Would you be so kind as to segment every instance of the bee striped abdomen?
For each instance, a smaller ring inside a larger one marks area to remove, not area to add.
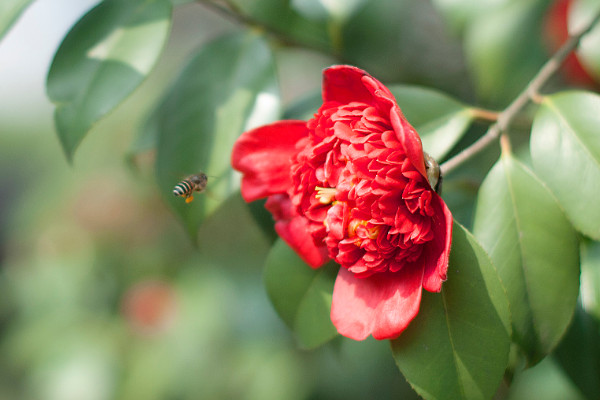
[[[189,197],[192,193],[194,189],[195,185],[190,181],[186,179],[182,181],[175,186],[173,190],[173,194],[176,196]]]
[[[187,203],[191,202],[193,199],[192,193],[195,191],[201,192],[205,190],[208,180],[207,175],[201,172],[201,173],[194,175],[189,176],[185,179],[180,182],[174,187],[173,192],[174,195],[184,197]]]

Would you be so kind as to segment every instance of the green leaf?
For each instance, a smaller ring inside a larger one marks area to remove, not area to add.
[[[334,263],[330,263],[318,269],[313,269],[303,262],[286,243],[279,239],[272,248],[267,259],[264,275],[265,283],[268,295],[275,309],[279,315],[294,333],[300,345],[306,348],[314,348],[328,341],[338,334],[330,319],[330,313],[333,289],[337,268]]]
[[[441,294],[424,292],[419,314],[400,337],[392,342],[393,355],[399,368],[414,389],[425,399],[490,399],[499,385],[508,361],[510,342],[510,315],[505,291],[488,256],[472,235],[455,221],[453,229],[452,247],[447,281],[443,285]]]
[[[600,240],[600,208],[598,204],[600,197],[600,136],[597,131],[600,124],[600,97],[595,94],[579,91],[571,91],[546,97],[536,115],[533,123],[531,139],[531,153],[534,167],[539,176],[549,187],[557,198],[576,229],[597,240]]]
[[[473,119],[473,115],[469,108],[449,96],[434,90],[416,86],[400,85],[393,85],[390,89],[407,119],[420,135],[424,150],[439,162],[447,154],[462,137],[470,125]]]
[[[0,3],[0,41],[20,16],[25,9],[34,1],[32,0],[2,0]]]
[[[228,5],[238,13],[267,26],[294,42],[301,44],[307,47],[319,49],[325,52],[331,50],[331,46],[326,22],[314,20],[307,18],[296,10],[291,4],[293,0],[228,0]]]
[[[472,86],[464,58],[464,53],[458,37],[448,34],[447,26],[437,13],[430,1],[399,0],[379,0],[370,2],[359,10],[343,26],[342,35],[336,43],[345,62],[363,68],[383,83],[398,82],[414,83],[435,88],[465,98],[472,97]]]
[[[588,399],[600,399],[600,363],[600,325],[599,321],[579,307],[575,314],[573,322],[565,337],[557,348],[555,353],[555,357],[571,380]]]
[[[448,23],[455,31],[460,32],[470,23],[478,18],[482,15],[488,14],[493,12],[500,6],[507,4],[510,0],[432,0],[433,5],[442,13]]]
[[[95,123],[122,102],[144,79],[150,72],[162,50],[168,36],[171,18],[171,4],[164,0],[108,0],[101,3],[85,15],[72,29],[63,41],[54,58],[48,75],[47,84],[48,97],[56,104],[55,123],[65,153],[70,160],[76,148]]]
[[[321,92],[319,91],[314,91],[297,100],[288,106],[284,112],[283,119],[294,119],[307,121],[307,120],[311,119],[321,106],[323,102]]]
[[[309,19],[320,20],[325,20],[330,19],[341,22],[345,21],[364,5],[367,0],[291,0],[291,6],[302,15]]]
[[[279,115],[279,96],[274,63],[271,52],[264,38],[254,33],[240,33],[220,38],[202,47],[185,68],[157,109],[158,116],[150,116],[158,125],[158,144],[156,166],[156,175],[162,195],[183,220],[190,235],[195,237],[198,226],[205,217],[215,211],[226,198],[239,189],[239,179],[230,166],[230,155],[234,142],[243,131],[275,120]],[[187,205],[182,198],[172,196],[172,189],[182,178],[200,171],[206,172],[208,179],[207,194],[197,194],[193,203]],[[145,126],[152,133],[156,128],[150,123]]]
[[[475,79],[477,93],[486,103],[496,105],[503,105],[515,97],[536,73],[547,58],[546,52],[541,44],[540,35],[540,26],[547,4],[547,0],[526,0],[511,2],[504,7],[481,15],[466,29],[465,38],[465,51]]]
[[[600,242],[584,241],[581,247],[581,301],[585,311],[600,321]]]
[[[509,154],[504,154],[489,173],[480,188],[474,222],[474,234],[489,253],[507,290],[512,315],[514,338],[528,357],[530,364],[538,362],[555,347],[563,335],[572,317],[579,291],[579,248],[576,234],[549,190],[528,169]]]

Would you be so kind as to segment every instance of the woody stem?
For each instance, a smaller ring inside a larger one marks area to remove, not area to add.
[[[484,149],[498,138],[500,134],[506,130],[513,120],[529,103],[533,99],[539,98],[539,91],[553,74],[555,74],[566,58],[577,46],[584,35],[589,32],[600,19],[600,12],[598,12],[594,18],[586,25],[570,36],[567,40],[542,67],[536,75],[529,83],[523,91],[499,114],[496,122],[490,126],[488,130],[484,135],[471,145],[444,163],[440,166],[442,174],[445,175]]]

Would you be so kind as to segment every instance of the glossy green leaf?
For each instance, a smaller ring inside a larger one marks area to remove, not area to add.
[[[230,165],[231,150],[237,137],[244,131],[277,119],[279,115],[279,96],[272,54],[263,37],[253,33],[240,33],[220,38],[202,47],[185,68],[157,109],[158,115],[151,116],[146,128],[152,133],[156,128],[152,124],[153,119],[158,125],[158,139],[156,169],[157,178],[162,195],[183,220],[189,233],[194,237],[201,221],[220,206],[227,197],[239,189],[239,177],[233,171]],[[187,205],[182,198],[173,196],[172,189],[182,178],[200,171],[205,172],[209,178],[206,193],[196,194],[193,202]]]
[[[600,374],[600,322],[593,316],[587,313],[583,309],[578,308],[575,313],[573,321],[567,333],[554,353],[556,359],[572,381],[586,397],[588,399],[600,399]]]
[[[506,288],[511,307],[514,337],[527,356],[532,365],[552,351],[563,335],[572,317],[579,291],[579,246],[576,234],[551,193],[533,173],[509,154],[504,154],[488,175],[480,188],[475,216],[474,233],[490,255]]]
[[[421,87],[404,85],[395,85],[390,88],[407,120],[414,126],[421,138],[424,150],[439,162],[447,154],[462,137],[470,125],[473,119],[473,115],[469,108],[449,96],[434,90]]]
[[[2,0],[0,3],[0,42],[3,37],[9,30],[19,17],[22,13],[34,0]]]
[[[267,292],[274,307],[279,315],[294,333],[300,345],[306,348],[313,348],[328,341],[338,334],[330,319],[330,313],[333,289],[337,267],[334,263],[330,263],[318,269],[313,269],[303,262],[286,243],[279,239],[272,248],[267,259],[264,276]]]
[[[465,52],[475,79],[476,90],[482,100],[490,104],[503,106],[515,97],[525,86],[547,59],[546,50],[541,46],[540,33],[540,26],[547,4],[547,0],[525,0],[511,2],[504,7],[482,14],[467,27],[465,34]]]
[[[600,124],[600,96],[591,93],[575,91],[561,93],[546,97],[536,115],[532,129],[531,144],[531,153],[534,167],[539,176],[549,187],[557,198],[576,229],[597,240],[600,239],[600,209],[598,201],[600,197],[600,136],[597,131]]]
[[[55,122],[59,137],[67,157],[71,159],[76,148],[95,123],[122,102],[144,79],[150,72],[162,50],[169,33],[171,16],[171,4],[165,0],[109,0],[101,3],[85,15],[72,29],[63,41],[54,58],[47,78],[47,89],[49,97],[56,104]]]
[[[447,281],[443,284],[441,294],[424,292],[419,313],[398,339],[392,341],[393,354],[399,368],[413,388],[425,399],[490,399],[496,391],[508,362],[510,343],[510,313],[505,291],[488,256],[472,235],[458,223],[454,223],[451,254]]]

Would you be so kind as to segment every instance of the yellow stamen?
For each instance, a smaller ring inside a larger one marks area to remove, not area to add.
[[[316,186],[315,189],[318,193],[314,196],[319,200],[320,203],[325,205],[330,204],[334,201],[336,192],[336,188],[328,188],[320,187]]]
[[[350,221],[348,225],[348,234],[350,238],[356,237],[356,232],[357,228],[361,225],[366,227],[367,235],[368,238],[373,240],[377,238],[380,230],[380,226],[376,225],[371,227],[367,227],[369,221],[363,220],[353,219],[355,220]],[[358,240],[354,243],[359,247],[361,243],[361,239],[356,239]]]

